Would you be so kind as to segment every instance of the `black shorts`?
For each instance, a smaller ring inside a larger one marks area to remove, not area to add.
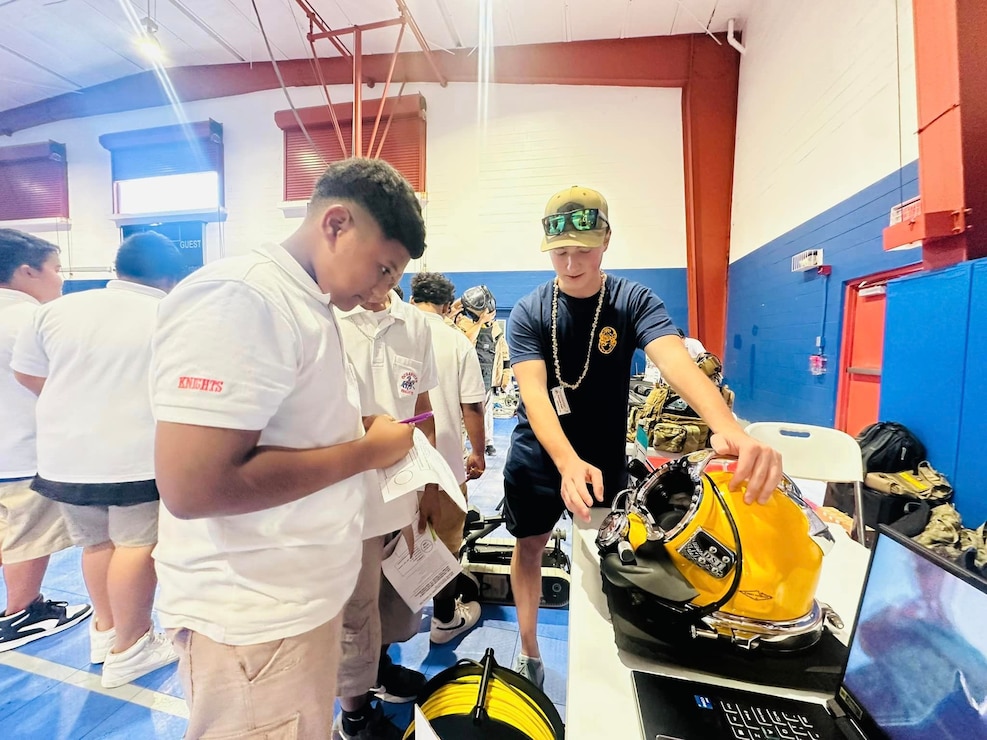
[[[503,512],[508,531],[517,538],[535,536],[550,533],[566,511],[559,489],[529,485],[522,486],[505,476],[504,481],[504,507]]]

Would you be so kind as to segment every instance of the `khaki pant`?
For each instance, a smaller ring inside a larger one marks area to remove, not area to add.
[[[30,488],[31,478],[17,481],[0,482],[0,554],[2,562],[10,564],[28,561],[47,556],[73,546],[58,504],[40,495]]]
[[[395,535],[383,535],[364,539],[361,568],[354,591],[344,608],[341,647],[342,654],[338,675],[338,696],[348,698],[361,696],[376,686],[381,645],[396,642],[404,642],[416,634],[421,622],[421,612],[413,613],[382,574],[381,565],[384,547]]]
[[[219,643],[189,629],[168,630],[180,659],[178,671],[190,712],[185,740],[326,740],[331,736],[336,677],[340,655],[339,643],[342,617],[338,614],[333,620],[301,635],[249,646],[235,646]]]
[[[441,495],[439,499],[439,512],[436,518],[432,523],[433,529],[438,537],[458,560],[464,537],[464,530],[466,515],[452,500],[448,495]],[[460,484],[460,490],[468,502],[467,489],[467,483]]]

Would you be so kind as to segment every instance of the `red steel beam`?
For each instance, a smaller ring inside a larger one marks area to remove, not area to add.
[[[294,0],[306,15],[310,24],[310,31],[309,36],[311,39],[312,33],[312,27],[318,27],[322,33],[331,33],[332,29],[328,26],[318,13],[307,0]],[[350,56],[349,50],[339,42],[338,38],[332,37],[328,37],[333,45],[341,55],[345,57]]]
[[[683,88],[682,105],[685,170],[689,321],[689,333],[720,357],[724,356],[732,194],[739,79],[739,55],[732,47],[703,42],[702,37],[693,37],[690,80]]]
[[[325,38],[331,38],[357,31],[368,31],[405,23],[403,18],[390,19],[392,20],[381,21],[360,25],[356,25],[344,29],[336,30],[315,34],[310,34],[310,39],[314,41]]]
[[[497,47],[493,82],[519,84],[607,85],[653,87],[684,87],[690,75],[691,36],[672,36]],[[0,135],[62,120],[170,105],[152,70],[0,112]],[[230,96],[281,88],[271,63],[255,62],[169,68],[168,74],[180,99],[184,102]],[[317,60],[303,59],[279,61],[279,68],[289,88],[319,85],[317,66],[328,84],[352,84],[352,60],[335,57]],[[477,60],[466,49],[437,57],[439,70],[451,82],[477,82]],[[422,52],[401,52],[395,70],[396,79],[412,82],[433,82],[436,77]],[[384,80],[391,61],[391,54],[364,55],[363,74],[369,80]]]
[[[920,215],[884,229],[885,250],[922,240],[923,267],[932,269],[987,256],[987,128],[987,55],[983,41],[987,31],[987,4],[979,0],[917,0],[913,3],[918,119]]]

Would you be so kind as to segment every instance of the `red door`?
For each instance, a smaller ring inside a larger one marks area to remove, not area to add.
[[[920,265],[913,265],[891,272],[881,273],[851,282],[848,286],[844,315],[840,375],[837,400],[836,427],[855,437],[863,427],[878,421],[885,312],[886,284],[888,280],[922,269]]]

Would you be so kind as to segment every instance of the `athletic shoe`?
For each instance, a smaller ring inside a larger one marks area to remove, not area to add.
[[[514,671],[535,685],[538,689],[544,689],[545,671],[543,663],[540,658],[534,658],[519,654]]]
[[[379,699],[386,702],[399,704],[415,701],[427,682],[425,676],[421,673],[393,663],[389,655],[384,653],[379,664],[377,686],[371,689],[371,693]]]
[[[496,449],[493,444],[487,444],[485,448],[485,454],[491,456],[496,455]]]
[[[89,624],[90,654],[90,662],[93,664],[102,664],[113,646],[116,637],[116,633],[114,628],[104,631],[98,631],[96,628],[96,618],[94,617]]]
[[[11,615],[0,617],[0,652],[14,649],[31,642],[60,632],[70,628],[80,622],[91,614],[92,608],[89,604],[71,605],[64,601],[47,600],[40,596],[26,608]]]
[[[430,628],[430,642],[437,644],[444,644],[469,631],[477,624],[481,615],[481,606],[476,601],[464,602],[457,598],[455,604],[455,609],[452,619],[448,622],[443,622],[432,616]]]
[[[332,730],[332,740],[401,740],[404,733],[385,715],[380,705],[372,706],[368,704],[363,715],[356,718],[351,717],[355,713],[341,713],[335,717]]]
[[[121,653],[107,652],[103,666],[101,685],[105,688],[114,688],[122,686],[157,669],[177,661],[178,657],[166,636],[162,634],[154,634],[153,627],[133,645]]]

